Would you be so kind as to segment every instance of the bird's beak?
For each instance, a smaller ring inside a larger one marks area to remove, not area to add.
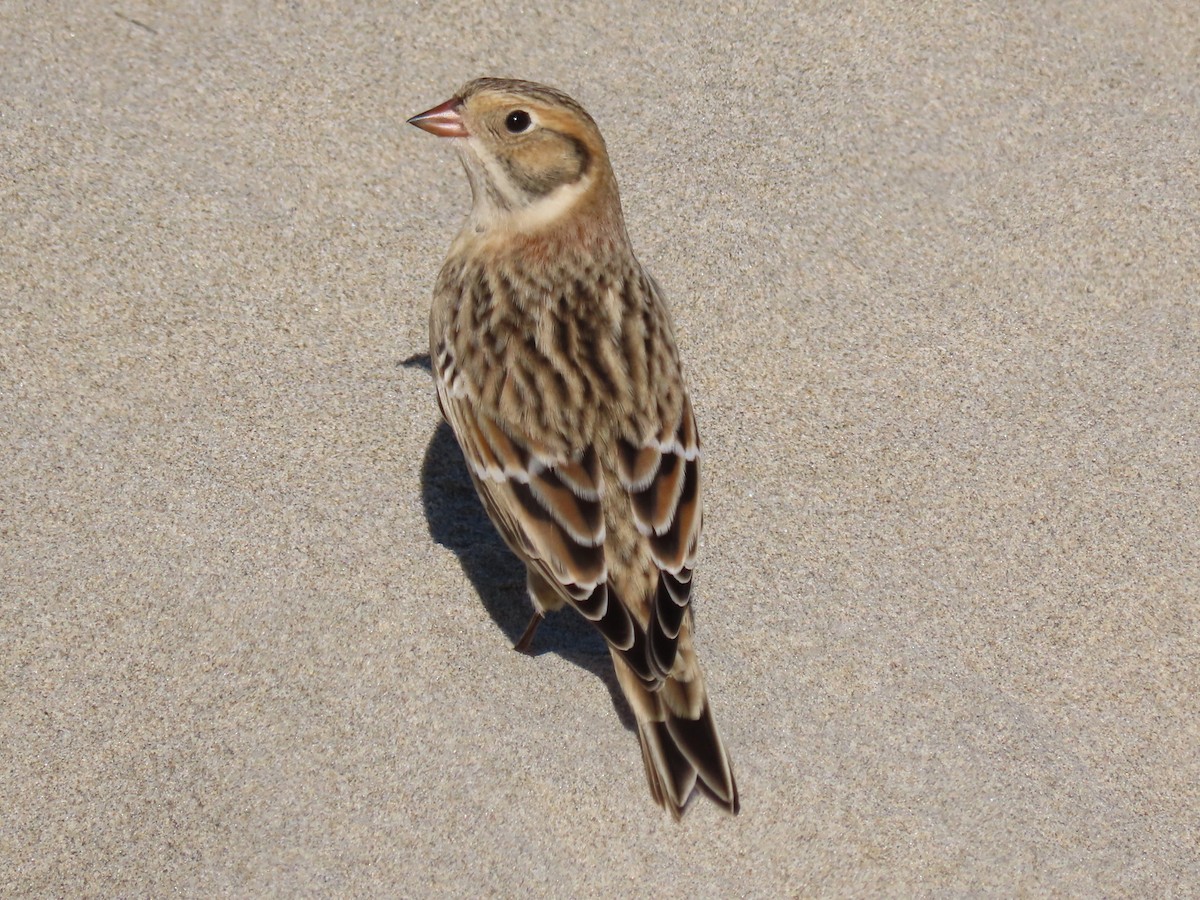
[[[459,110],[461,106],[461,100],[456,97],[408,119],[408,123],[439,137],[467,137],[468,133]]]

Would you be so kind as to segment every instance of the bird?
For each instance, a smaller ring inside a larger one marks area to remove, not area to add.
[[[570,606],[595,626],[607,644],[619,685],[635,717],[646,777],[654,800],[678,821],[699,794],[736,816],[741,804],[728,753],[717,729],[695,648],[692,585],[702,524],[699,435],[668,308],[661,288],[635,257],[625,224],[616,180],[600,129],[584,107],[556,88],[529,81],[483,76],[467,83],[446,101],[406,121],[455,145],[473,195],[471,208],[436,279],[430,318],[430,357],[440,411],[454,433],[483,506],[508,547],[526,565],[526,587],[535,612],[514,649],[529,653],[537,627],[547,613]]]

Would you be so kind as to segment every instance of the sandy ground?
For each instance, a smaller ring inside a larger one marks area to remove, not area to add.
[[[0,887],[2,895],[613,896],[1193,895],[1200,890],[1200,173],[1200,19],[1195,3],[897,4],[774,3],[718,15],[705,4],[607,6],[556,16],[529,4],[116,2],[7,5],[0,17]],[[670,294],[708,456],[707,525],[697,596],[701,652],[744,797],[738,819],[700,803],[679,826],[651,802],[626,711],[614,703],[603,646],[564,615],[544,626],[536,659],[509,650],[528,615],[518,568],[486,526],[421,366],[432,280],[469,201],[466,180],[448,147],[403,123],[478,74],[516,75],[561,86],[592,110],[608,139],[637,251]]]

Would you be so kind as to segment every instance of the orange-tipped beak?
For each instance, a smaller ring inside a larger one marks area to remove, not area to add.
[[[408,123],[439,137],[467,137],[468,133],[459,110],[462,101],[455,97],[446,102],[408,119]]]

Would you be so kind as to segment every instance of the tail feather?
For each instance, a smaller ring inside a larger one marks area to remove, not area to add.
[[[698,773],[674,743],[664,723],[658,722],[639,723],[639,740],[641,744],[647,779],[652,793],[659,805],[668,809],[677,821],[695,797]]]
[[[675,745],[696,773],[700,782],[710,790],[714,800],[736,814],[738,805],[736,786],[725,749],[714,723],[709,707],[706,702],[699,719],[691,720],[668,714],[666,720],[666,728]]]
[[[647,780],[654,799],[678,820],[698,794],[702,793],[733,815],[740,810],[738,792],[726,750],[717,730],[698,669],[692,682],[681,682],[669,677],[658,691],[650,691],[618,654],[612,652],[618,679],[635,715]],[[684,704],[676,702],[682,694],[694,701]]]

